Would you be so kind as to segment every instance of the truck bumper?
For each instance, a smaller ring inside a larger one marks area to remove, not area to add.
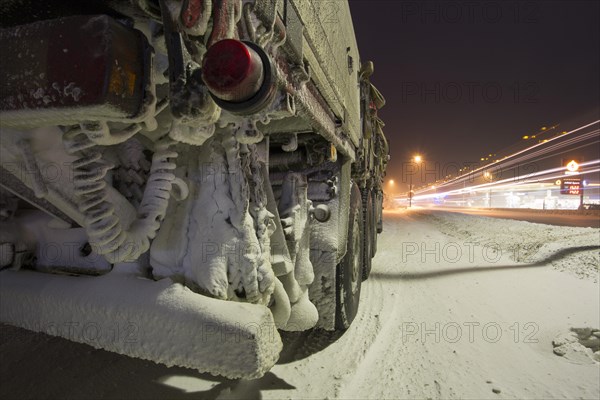
[[[4,270],[0,274],[0,321],[34,331],[41,332],[133,357],[150,360],[170,366],[182,366],[231,378],[256,378],[265,374],[278,360],[282,345],[270,311],[266,307],[243,303],[226,302],[202,296],[169,279],[154,281],[130,274],[114,271],[102,277],[79,277],[46,274],[37,272]]]

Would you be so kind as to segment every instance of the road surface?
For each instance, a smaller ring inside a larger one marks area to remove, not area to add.
[[[342,335],[317,331],[285,335],[282,359],[267,375],[255,381],[233,381],[181,368],[169,368],[150,362],[129,358],[67,341],[6,326],[0,327],[0,398],[35,398],[92,399],[125,398],[215,399],[242,398],[471,398],[475,399],[528,398],[596,398],[600,396],[599,364],[593,360],[591,350],[568,347],[564,358],[553,353],[553,339],[571,328],[599,328],[600,287],[598,281],[598,229],[568,228],[433,211],[397,211],[386,215],[371,276],[363,285],[359,313],[350,329]]]
[[[591,227],[600,228],[600,213],[596,212],[589,212],[585,214],[578,214],[574,212],[557,210],[541,210],[519,209],[496,209],[474,208],[450,208],[440,207],[440,210],[475,215],[487,216],[496,218],[511,219],[553,225],[579,227]]]

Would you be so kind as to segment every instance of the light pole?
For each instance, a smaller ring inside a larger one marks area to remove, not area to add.
[[[413,207],[412,206],[412,199],[413,195],[412,184],[412,172],[409,177],[409,208]],[[415,155],[413,160],[416,164],[420,164],[421,160],[422,162],[422,157],[419,155]]]

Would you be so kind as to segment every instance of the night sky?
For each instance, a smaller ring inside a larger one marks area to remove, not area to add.
[[[480,157],[521,142],[521,136],[536,133],[542,127],[560,123],[560,129],[574,128],[576,124],[600,118],[599,84],[600,58],[599,22],[600,6],[598,1],[427,1],[395,1],[351,0],[350,5],[362,61],[374,60],[376,72],[371,79],[388,101],[379,114],[386,124],[385,131],[391,146],[391,160],[388,169],[388,178],[399,178],[406,162],[417,153],[430,163],[467,163],[479,161]]]

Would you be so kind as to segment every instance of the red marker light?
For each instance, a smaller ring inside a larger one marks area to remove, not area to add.
[[[240,41],[231,39],[226,39],[216,43],[210,47],[204,57],[202,69],[202,78],[212,94],[222,100],[230,102],[242,102],[249,99],[259,91],[264,80],[263,65],[260,56],[251,48]]]

